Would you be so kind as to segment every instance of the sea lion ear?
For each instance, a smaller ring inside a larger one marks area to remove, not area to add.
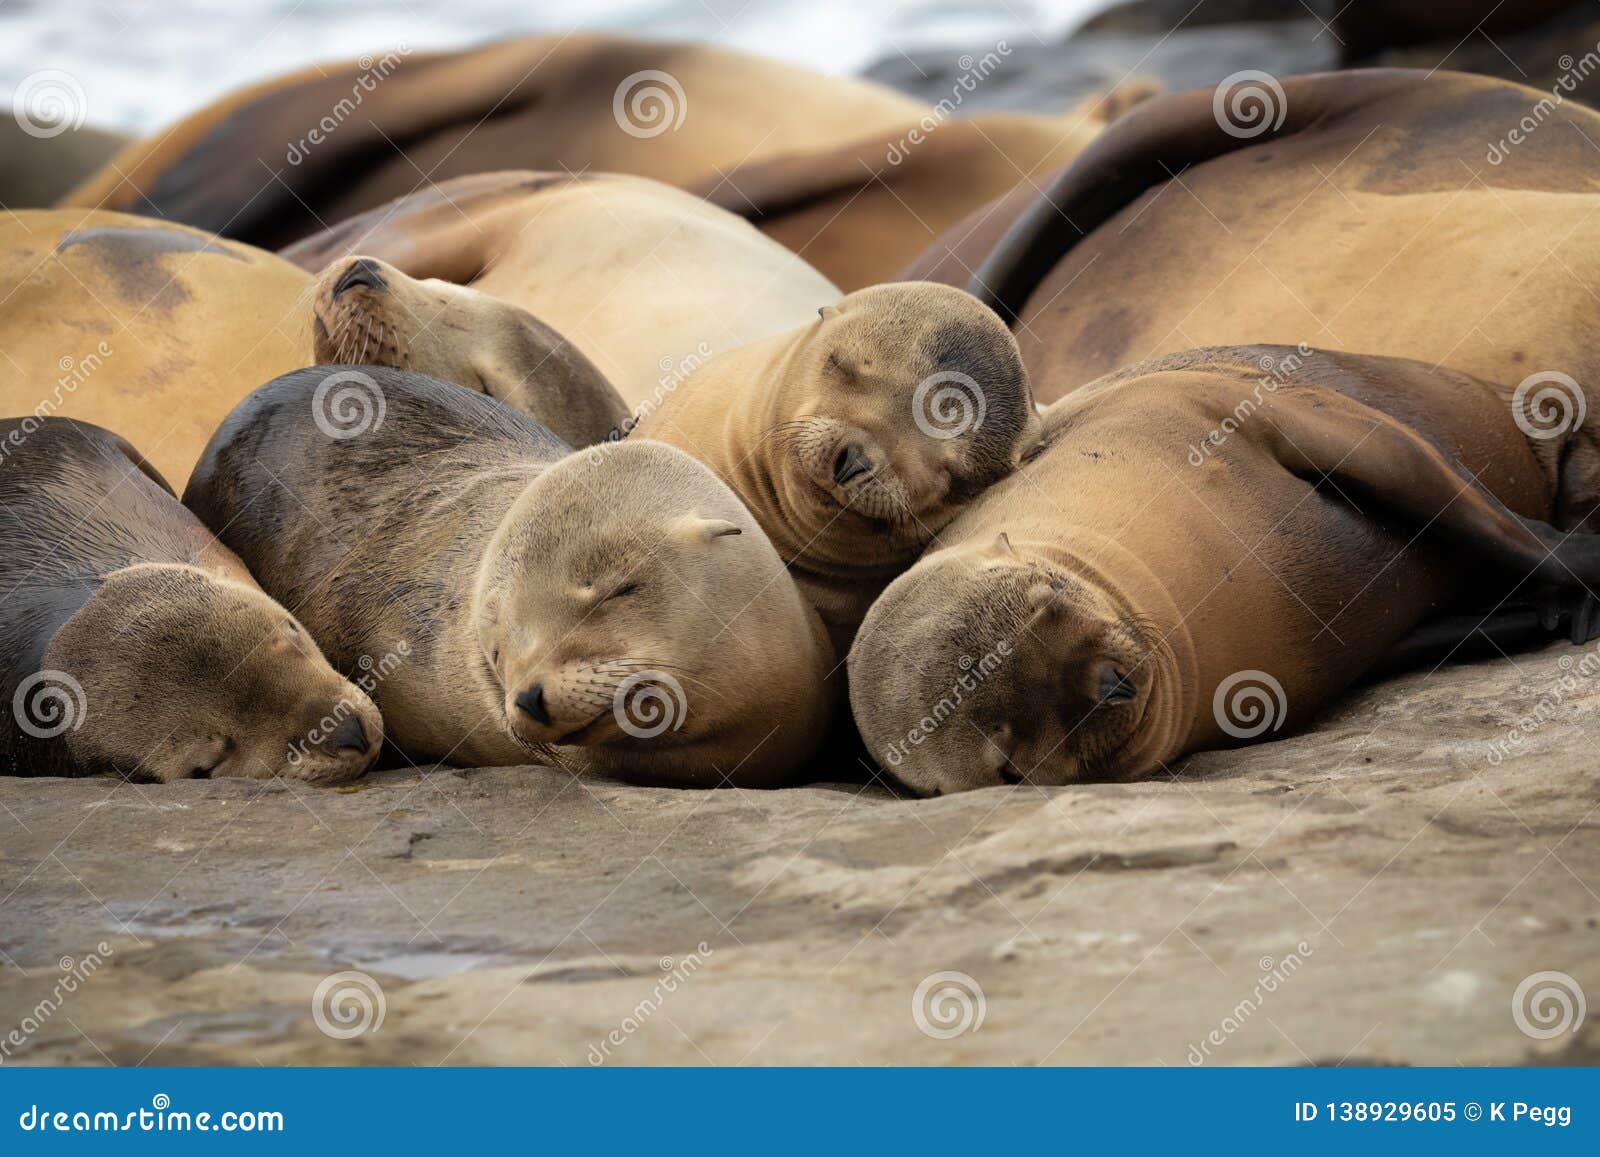
[[[674,527],[674,534],[684,541],[697,542],[709,542],[717,538],[743,534],[742,528],[729,520],[705,518],[693,515],[687,515],[680,519]]]
[[[819,320],[825,321],[838,315],[839,311],[837,306],[828,305],[820,307],[817,312]]]
[[[997,535],[991,547],[991,552],[1004,557],[1016,557],[1016,553],[1006,531],[1001,531]]]

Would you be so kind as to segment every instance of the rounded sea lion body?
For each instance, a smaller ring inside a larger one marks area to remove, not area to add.
[[[272,254],[183,227],[115,213],[60,210],[11,213],[0,219],[0,278],[9,286],[0,310],[0,414],[75,417],[117,429],[138,443],[163,475],[181,484],[213,430],[255,382],[342,353],[376,363],[421,364],[459,384],[496,393],[587,441],[600,439],[627,410],[599,374],[560,338],[520,310],[465,289],[395,283],[388,297],[406,296],[410,312],[389,311],[383,327],[350,304],[366,295],[358,288],[347,290],[338,309],[333,299],[342,269],[316,279]]]
[[[861,133],[910,122],[928,112],[926,105],[869,82],[819,74],[780,62],[705,45],[652,42],[601,34],[514,38],[461,51],[379,53],[360,61],[317,66],[240,91],[127,149],[72,194],[69,204],[146,213],[199,226],[270,248],[279,248],[322,227],[416,190],[419,167],[432,181],[506,168],[627,171],[681,185],[760,157],[831,146]]]
[[[998,317],[967,294],[940,285],[904,284],[858,290],[793,331],[714,357],[641,417],[629,438],[654,438],[686,449],[728,483],[755,515],[842,649],[871,602],[965,503],[1016,466],[1034,422],[1034,406],[1014,342]]]
[[[1491,381],[1516,384],[1534,373],[1557,370],[1591,390],[1600,380],[1600,348],[1589,339],[1594,301],[1583,285],[1600,280],[1600,194],[1593,188],[1591,139],[1600,140],[1600,113],[1503,81],[1458,74],[1373,70],[1283,78],[1278,88],[1238,86],[1151,99],[1117,122],[1039,194],[1027,188],[1008,196],[977,230],[960,226],[920,258],[908,275],[966,285],[1013,323],[1037,393],[1047,403],[1119,367],[1198,345],[1258,342],[1327,346],[1443,364]],[[1260,125],[1242,119],[1255,108]]]
[[[378,259],[412,277],[464,285],[527,311],[565,336],[600,369],[631,407],[658,401],[700,363],[717,354],[795,327],[840,297],[839,290],[802,260],[733,215],[661,182],[613,174],[574,176],[564,173],[496,172],[458,178],[369,211],[285,249],[282,256],[308,269],[333,268],[359,254]]]
[[[95,426],[63,418],[0,419],[0,506],[8,513],[0,537],[0,773],[30,775],[116,774],[142,780],[285,775],[327,785],[359,777],[374,763],[383,740],[382,720],[367,695],[334,672],[290,613],[263,594],[241,562],[180,505],[158,473],[123,439]]]
[[[1542,523],[1558,508],[1568,443],[1525,435],[1513,390],[1420,363],[1315,350],[1260,346],[1189,351],[1114,374],[1049,408],[1040,452],[957,516],[930,552],[891,586],[868,614],[848,660],[854,718],[874,756],[895,775],[924,794],[1018,781],[1046,784],[1147,775],[1192,750],[1275,736],[1310,719],[1430,613],[1505,597],[1523,582],[1590,583],[1600,563],[1600,538],[1560,534]]]
[[[221,426],[191,479],[184,501],[256,570],[264,588],[305,606],[307,626],[341,670],[362,655],[406,651],[409,658],[373,690],[387,717],[391,741],[413,758],[485,767],[549,759],[638,778],[700,785],[776,783],[805,761],[832,711],[832,656],[820,623],[786,576],[772,546],[732,493],[686,454],[661,444],[628,441],[576,454],[537,423],[497,402],[414,374],[380,368],[369,373],[384,418],[357,432],[331,438],[313,416],[320,388],[338,366],[288,374],[253,393]]]

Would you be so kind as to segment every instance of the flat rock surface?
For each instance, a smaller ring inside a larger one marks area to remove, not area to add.
[[[1522,1031],[1562,1026],[1558,1004],[1513,995],[1533,973],[1559,972],[1600,1002],[1600,650],[1568,647],[1408,676],[1362,691],[1308,735],[1193,758],[1170,778],[1132,785],[997,788],[926,801],[902,800],[880,786],[825,784],[776,792],[660,790],[583,780],[550,768],[385,772],[344,793],[273,780],[137,786],[106,780],[0,780],[0,1062],[97,1064],[784,1063],[1594,1063],[1600,1060],[1600,1008],[1548,1039]]]

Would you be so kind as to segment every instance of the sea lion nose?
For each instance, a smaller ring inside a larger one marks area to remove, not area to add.
[[[370,259],[357,258],[340,277],[333,288],[332,295],[335,299],[355,287],[366,287],[378,292],[387,289],[387,283],[376,263]]]
[[[353,750],[360,754],[367,754],[370,749],[370,742],[360,717],[352,715],[333,734],[332,741],[336,751]]]
[[[546,708],[542,684],[536,682],[519,695],[515,701],[517,708],[540,724],[549,724],[551,719]]]
[[[842,486],[854,478],[873,469],[873,462],[861,445],[853,442],[847,444],[840,450],[833,463],[833,477],[836,483]]]

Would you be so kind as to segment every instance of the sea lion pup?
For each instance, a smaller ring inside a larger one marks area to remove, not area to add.
[[[389,263],[429,288],[461,284],[530,312],[570,339],[613,383],[632,407],[657,400],[688,372],[711,356],[793,328],[842,296],[837,288],[798,257],[731,214],[661,182],[613,174],[581,176],[513,171],[481,174],[448,180],[351,219],[285,249],[281,255],[307,269],[339,270],[362,254]],[[363,300],[367,313],[378,313],[378,303]]]
[[[586,442],[602,438],[627,409],[576,350],[525,314],[488,297],[446,286],[409,285],[395,274],[386,297],[406,300],[413,311],[360,308],[375,296],[357,286],[335,299],[342,268],[320,282],[272,254],[184,227],[113,213],[55,210],[0,214],[0,350],[0,414],[74,417],[117,429],[139,445],[164,476],[181,485],[213,430],[250,388],[271,375],[343,355],[426,367],[443,378],[506,398]]]
[[[1053,784],[1144,775],[1191,751],[1272,735],[1310,719],[1430,612],[1501,597],[1531,579],[1578,591],[1600,577],[1600,536],[1560,533],[1543,523],[1556,507],[1570,446],[1524,435],[1514,419],[1509,390],[1418,362],[1260,346],[1189,351],[1119,373],[1056,404],[1045,414],[1042,448],[1011,477],[991,488],[941,532],[938,546],[892,584],[868,614],[848,659],[855,721],[877,760],[924,795],[1002,783]],[[1291,378],[1271,389],[1261,387],[1261,359],[1302,359]]]
[[[815,613],[805,603],[755,519],[708,470],[674,447],[631,439],[575,454],[540,425],[495,401],[406,371],[368,369],[384,417],[356,436],[328,437],[314,412],[325,379],[344,370],[322,367],[288,374],[258,389],[222,424],[192,476],[184,501],[256,570],[264,588],[302,608],[307,626],[337,667],[404,647],[410,657],[374,688],[393,743],[415,759],[485,767],[549,760],[555,744],[560,762],[643,780],[701,786],[777,784],[802,763],[816,745],[831,713],[833,654]]]
[[[1600,193],[1594,189],[1592,140],[1600,141],[1600,112],[1503,81],[1458,74],[1364,70],[1282,78],[1277,87],[1246,82],[1144,101],[1111,126],[1040,194],[1027,186],[992,211],[982,229],[961,225],[917,262],[908,275],[966,286],[1012,321],[1038,397],[1047,403],[1113,370],[1186,347],[1243,342],[1308,343],[1444,364],[1493,382],[1516,383],[1539,371],[1559,371],[1591,390],[1600,380],[1600,347],[1590,339],[1594,301],[1582,286],[1600,281]],[[1540,119],[1537,132],[1518,128],[1531,113]]]
[[[1016,466],[1035,420],[1032,398],[1014,341],[997,316],[963,292],[930,284],[906,283],[857,291],[795,330],[713,358],[639,420],[630,437],[653,438],[683,447],[713,469],[751,509],[843,650],[871,602],[963,505]]]
[[[418,188],[420,171],[433,181],[504,168],[624,171],[683,185],[756,158],[831,146],[862,133],[911,123],[931,107],[869,81],[821,74],[782,62],[702,44],[651,42],[603,33],[518,37],[455,52],[377,52],[361,60],[316,66],[236,92],[127,149],[71,195],[69,205],[128,210],[180,221],[273,249]]]
[[[360,777],[379,756],[383,723],[368,696],[334,672],[293,616],[261,591],[242,564],[178,503],[162,478],[125,440],[98,427],[64,418],[0,420],[0,643],[0,773],[28,775],[116,774],[136,780],[283,776],[332,785]]]

